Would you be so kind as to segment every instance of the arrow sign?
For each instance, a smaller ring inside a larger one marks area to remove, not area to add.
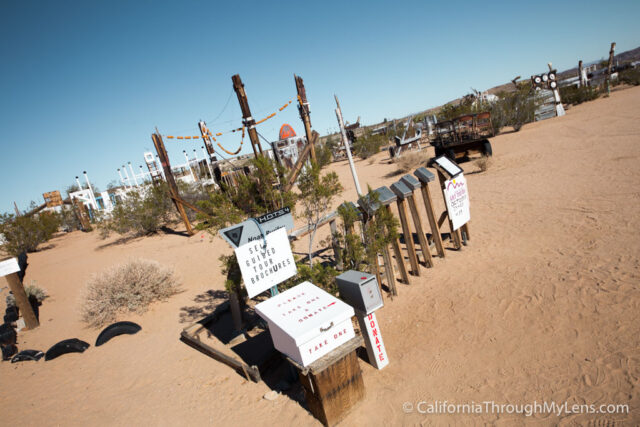
[[[265,236],[280,228],[285,228],[288,230],[292,230],[294,226],[290,208],[286,207],[279,210],[271,212],[261,216],[243,222],[220,230],[220,236],[227,241],[230,245],[234,249],[256,240],[262,240],[263,236],[260,230],[260,226],[265,234]]]

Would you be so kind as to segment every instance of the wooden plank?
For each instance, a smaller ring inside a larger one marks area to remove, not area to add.
[[[299,229],[295,230],[289,234],[289,237],[295,240],[302,237],[307,235],[312,231],[312,227],[304,226]],[[318,224],[318,228],[325,225],[338,217],[338,213],[336,211],[332,211],[323,218]]]
[[[434,243],[435,243],[439,257],[443,258],[445,257],[445,253],[440,231],[439,226],[435,218],[435,213],[429,187],[427,183],[423,183],[421,190],[425,207],[430,225]]]
[[[412,273],[417,276],[420,276],[420,272],[413,237],[408,221],[405,201],[401,199],[396,200],[397,205],[400,219],[404,237],[407,248],[409,255],[409,259],[411,267]]]
[[[256,366],[249,366],[232,357],[227,355],[212,347],[200,341],[197,336],[190,335],[185,329],[181,333],[181,340],[188,345],[205,354],[233,368],[244,375],[249,380],[256,382],[260,382],[261,378],[259,370]]]
[[[409,284],[409,278],[407,270],[404,262],[404,258],[400,248],[399,239],[398,237],[392,241],[391,245],[394,252],[394,256],[396,257],[396,262],[400,271],[402,280],[405,284]],[[392,216],[391,210],[389,205],[386,205],[385,207],[388,213]]]
[[[22,282],[19,277],[17,272],[9,274],[5,277],[10,289],[14,296],[16,305],[18,308],[25,322],[26,329],[33,329],[39,326],[39,322],[35,315],[27,296]]]
[[[433,266],[433,262],[430,248],[427,241],[426,242],[426,237],[422,227],[421,220],[415,203],[414,196],[410,194],[407,198],[410,209],[412,216],[414,226],[418,235],[418,240],[421,248],[421,252],[425,262],[425,266],[431,267]]]

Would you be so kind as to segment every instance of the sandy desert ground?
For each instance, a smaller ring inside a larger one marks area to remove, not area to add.
[[[618,425],[640,425],[640,169],[640,87],[616,91],[610,97],[571,108],[566,116],[525,126],[519,133],[506,133],[493,139],[493,164],[483,173],[472,163],[464,163],[471,196],[471,243],[460,252],[450,251],[409,285],[398,284],[399,296],[377,312],[391,364],[380,372],[360,360],[367,396],[343,421],[343,425]],[[219,302],[207,291],[224,289],[218,256],[232,252],[226,243],[203,232],[189,238],[168,233],[118,244],[115,237],[102,241],[96,233],[75,232],[52,239],[50,248],[30,255],[25,284],[35,281],[52,295],[41,307],[41,327],[18,334],[19,347],[45,350],[61,339],[76,337],[93,344],[99,331],[87,328],[80,320],[80,295],[91,274],[136,257],[150,258],[174,267],[182,282],[182,292],[165,302],[154,304],[145,315],[121,317],[138,322],[144,329],[136,335],[119,337],[99,348],[91,347],[83,354],[70,354],[48,362],[0,363],[0,425],[320,425],[295,398],[283,394],[273,401],[262,398],[270,389],[263,383],[250,383],[234,371],[178,341],[183,327],[210,312]],[[402,410],[406,401],[416,406],[419,401],[522,403],[543,402],[629,405],[629,414],[587,414],[423,414]],[[384,152],[372,160],[356,162],[361,181],[374,187],[388,185],[398,179]],[[346,161],[331,164],[346,187],[342,199],[355,200],[355,192]],[[307,240],[296,242],[296,251],[304,252]],[[435,188],[438,212],[444,207]]]

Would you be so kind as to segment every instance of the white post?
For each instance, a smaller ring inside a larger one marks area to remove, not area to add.
[[[131,184],[131,180],[129,176],[128,172],[125,165],[122,166],[122,167],[124,171],[129,188],[133,188],[133,185]]]
[[[131,162],[128,162],[128,165],[131,171],[132,176],[134,180],[136,187],[140,187],[139,186],[134,170],[133,170]]]
[[[351,171],[354,181],[358,197],[362,197],[363,196],[353,161],[350,148],[349,143],[344,126],[342,115],[338,99],[336,95],[334,95],[336,102],[337,106],[336,110],[335,110],[340,129],[343,142],[344,143]]]
[[[84,176],[87,183],[93,207],[96,211],[98,209],[97,202],[95,195],[92,188],[86,171],[83,171]]]
[[[117,170],[122,184],[126,187],[127,186],[121,171],[119,167]]]
[[[79,177],[77,176],[75,177],[78,188],[78,190],[82,190],[83,189],[81,183],[80,185]]]
[[[193,179],[194,183],[197,182],[189,161],[188,155],[186,152],[186,150],[183,150],[183,152],[185,156],[186,161],[186,165],[188,168],[190,172]]]
[[[140,170],[140,178],[143,184],[144,184],[145,178],[146,173],[144,171],[142,165],[139,166]]]

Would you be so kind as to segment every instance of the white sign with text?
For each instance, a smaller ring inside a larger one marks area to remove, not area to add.
[[[452,222],[454,231],[458,229],[470,220],[469,195],[467,184],[464,176],[462,173],[452,179],[445,181],[445,201],[449,217]]]
[[[270,288],[296,275],[297,270],[285,228],[280,228],[266,235],[266,247],[265,240],[261,239],[250,242],[236,248],[235,252],[249,298],[253,297]]]
[[[358,313],[358,319],[362,330],[366,331],[365,342],[370,363],[378,369],[383,369],[389,362],[376,315],[373,312],[367,315]]]
[[[6,276],[10,274],[18,272],[21,270],[18,263],[17,258],[12,258],[0,262],[0,277]]]

